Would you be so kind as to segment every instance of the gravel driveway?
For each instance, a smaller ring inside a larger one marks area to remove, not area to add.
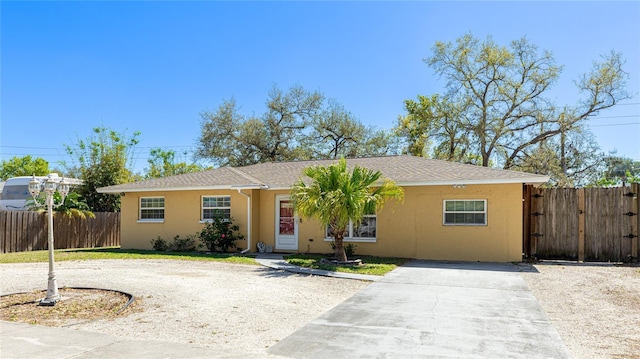
[[[362,281],[292,274],[263,267],[198,261],[148,260],[101,260],[97,261],[68,261],[56,263],[58,286],[93,287],[119,290],[131,293],[136,297],[137,308],[129,315],[111,320],[102,320],[74,325],[76,329],[106,333],[121,337],[191,343],[214,348],[224,353],[263,354],[266,348],[276,343],[319,315],[340,303],[368,284]],[[20,264],[0,264],[1,294],[20,292],[46,287],[48,263]]]
[[[602,358],[640,358],[640,267],[617,266],[603,263],[590,263],[578,264],[574,262],[556,262],[550,261],[540,263],[533,266],[525,264],[519,266],[525,270],[522,276],[575,358],[595,359]]]
[[[121,290],[135,294],[138,305],[128,316],[79,324],[72,328],[100,332],[128,338],[159,340],[199,344],[226,353],[252,354],[256,357],[265,356],[265,350],[321,314],[350,297],[369,283],[361,281],[291,274],[262,267],[211,262],[160,260],[104,260],[60,262],[56,264],[59,286],[94,287]],[[523,278],[551,320],[575,358],[640,358],[640,268],[593,264],[576,265],[571,263],[558,264],[546,262],[534,265],[520,264]],[[24,264],[0,264],[0,290],[2,294],[46,288],[47,263]]]

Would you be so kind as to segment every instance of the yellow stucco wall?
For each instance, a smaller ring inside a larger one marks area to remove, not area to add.
[[[448,186],[405,187],[405,200],[401,203],[389,202],[377,217],[377,238],[375,243],[356,242],[356,254],[444,260],[483,261],[520,261],[522,253],[522,184],[501,184],[497,185],[468,185],[464,188],[455,188]],[[138,223],[138,201],[141,196],[164,195],[160,193],[128,193],[122,200],[122,248],[150,248],[150,240],[159,236],[169,240],[178,234],[183,235],[194,233],[202,228],[203,224],[199,223],[200,215],[200,199],[202,195],[231,195],[232,215],[246,236],[247,216],[246,198],[233,191],[185,191],[183,192],[165,192],[165,223]],[[276,248],[275,233],[276,195],[287,195],[289,191],[253,190],[242,191],[252,195],[251,249],[256,252],[256,242],[261,241]],[[487,200],[487,226],[443,226],[443,200],[469,200]],[[298,225],[298,252],[327,253],[331,251],[330,245],[324,238],[324,231],[317,221],[304,219]],[[239,247],[246,248],[246,241],[237,243]]]
[[[159,237],[171,242],[176,235],[185,236],[201,231],[204,226],[200,221],[201,215],[201,196],[231,196],[231,215],[234,219],[234,223],[240,226],[241,232],[246,235],[247,221],[247,199],[236,191],[211,190],[213,191],[183,191],[127,193],[121,200],[121,248],[126,249],[152,249],[150,241]],[[139,221],[139,202],[141,197],[159,197],[165,197],[165,218],[163,222],[145,222]],[[235,243],[239,248],[246,248],[246,240]],[[255,228],[252,232],[257,232],[257,226],[251,226]],[[249,194],[249,189],[242,192]]]
[[[405,200],[401,203],[390,201],[377,217],[377,239],[375,243],[355,242],[357,254],[445,260],[482,261],[520,261],[522,257],[522,184],[501,184],[499,185],[468,185],[464,188],[454,188],[450,186],[437,186],[405,187]],[[443,200],[487,200],[487,226],[444,226],[443,221]],[[322,227],[316,220],[303,219],[298,225],[298,252],[326,253],[331,251],[330,244],[324,240],[324,232]],[[275,199],[277,195],[286,195],[288,191],[261,191],[261,206],[260,238],[264,243],[275,246]]]
[[[379,217],[378,227],[379,235],[375,248],[370,248],[376,256],[383,252],[396,256],[429,259],[476,261],[520,261],[522,257],[522,184],[510,184],[508,185],[468,185],[464,188],[454,188],[450,186],[418,187],[405,188],[405,200],[403,205],[395,207],[395,213],[384,211]],[[452,226],[443,224],[443,200],[487,200],[487,226]]]

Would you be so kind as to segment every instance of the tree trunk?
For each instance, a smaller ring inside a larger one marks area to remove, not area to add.
[[[346,262],[347,260],[346,252],[345,251],[343,241],[343,234],[337,234],[334,236],[335,250],[335,257],[337,261]]]

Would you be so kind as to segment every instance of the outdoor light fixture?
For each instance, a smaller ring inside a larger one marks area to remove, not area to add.
[[[38,198],[41,191],[44,191],[46,198],[44,205],[47,206],[48,216],[48,241],[49,263],[48,283],[47,288],[46,297],[39,302],[39,305],[52,306],[56,304],[60,299],[54,268],[54,249],[53,226],[53,208],[62,205],[70,189],[70,185],[63,177],[60,182],[56,182],[50,174],[44,182],[37,180],[34,175],[28,185],[29,191],[34,200],[34,202],[38,207],[43,205]],[[60,192],[61,199],[56,203],[54,196],[55,191]]]

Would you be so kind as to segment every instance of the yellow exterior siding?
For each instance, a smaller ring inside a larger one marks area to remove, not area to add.
[[[259,224],[259,241],[266,243],[264,244],[275,246],[275,198],[276,194],[287,194],[287,191],[274,191],[262,190],[260,194],[260,206],[259,211],[260,215]],[[257,240],[253,245],[255,250],[256,247]]]
[[[379,224],[380,236],[378,243],[381,247],[375,251],[395,251],[402,257],[401,253],[414,254],[409,257],[429,259],[476,261],[520,261],[522,257],[522,184],[509,184],[507,185],[469,185],[464,188],[453,188],[453,186],[417,187],[405,188],[405,204],[397,209],[397,215],[391,217],[388,213],[384,213],[384,223]],[[487,200],[487,225],[473,226],[465,225],[455,226],[443,224],[443,200]],[[409,240],[403,240],[399,243],[393,243],[393,237],[405,237]],[[397,229],[395,236],[387,230],[393,227]],[[394,225],[385,223],[399,221]]]
[[[207,191],[181,191],[159,192],[136,192],[128,193],[122,198],[121,209],[121,248],[126,249],[152,249],[150,241],[159,237],[171,242],[176,235],[184,236],[194,234],[202,229],[204,225],[201,221],[201,196],[231,196],[231,214],[235,224],[239,225],[242,233],[246,235],[247,229],[247,199],[235,191],[209,190]],[[141,197],[165,197],[165,217],[163,222],[147,222],[139,221],[139,202]],[[246,240],[235,244],[241,248],[246,248]],[[244,191],[247,195],[250,191]]]
[[[521,260],[522,250],[522,184],[468,185],[464,188],[455,188],[450,185],[405,187],[405,198],[403,202],[390,201],[377,216],[377,238],[375,243],[356,242],[356,254],[363,254],[439,260],[492,261],[504,262]],[[150,241],[159,236],[170,241],[175,235],[188,235],[199,231],[204,225],[200,223],[201,195],[231,195],[231,214],[245,236],[247,232],[247,198],[234,191],[177,191],[164,192],[127,193],[122,199],[122,248],[151,249]],[[244,194],[250,194],[252,198],[251,223],[251,250],[256,251],[256,242],[261,241],[276,248],[276,196],[289,194],[287,190],[243,190]],[[487,225],[473,226],[466,225],[454,226],[443,224],[443,200],[487,200]],[[303,219],[298,221],[298,252],[327,253],[331,251],[330,243],[325,241],[323,228],[316,220]],[[165,196],[165,223],[142,223],[138,221],[139,197]],[[246,248],[247,241],[236,243],[241,248]]]

